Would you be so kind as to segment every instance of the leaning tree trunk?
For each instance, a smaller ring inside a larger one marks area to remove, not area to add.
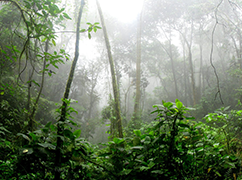
[[[98,0],[96,0],[96,2],[98,10],[100,17],[101,22],[104,35],[106,47],[107,49],[108,57],[111,71],[112,79],[113,92],[114,96],[115,104],[115,109],[116,119],[117,129],[119,134],[119,138],[123,138],[122,124],[121,115],[120,105],[119,96],[119,91],[116,78],[114,66],[114,63],[111,52],[111,47],[109,41],[105,24],[102,11],[99,3]]]
[[[84,0],[82,0],[77,22],[76,35],[75,53],[74,60],[73,60],[71,68],[66,86],[64,94],[62,107],[61,110],[61,115],[59,120],[58,121],[57,136],[58,134],[57,141],[56,152],[55,165],[56,169],[55,174],[55,180],[59,180],[60,178],[61,159],[62,155],[61,154],[61,150],[63,145],[63,141],[61,138],[63,130],[64,130],[61,122],[65,122],[66,118],[67,106],[67,104],[65,100],[68,99],[72,82],[73,81],[74,73],[78,58],[79,54],[79,49],[80,29],[80,25],[83,9],[83,8],[85,4]]]

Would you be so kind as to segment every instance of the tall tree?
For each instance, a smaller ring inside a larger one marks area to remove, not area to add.
[[[115,104],[116,124],[116,127],[118,131],[119,138],[123,138],[122,124],[121,113],[119,97],[119,91],[117,83],[117,79],[115,73],[114,63],[112,55],[111,50],[110,42],[109,41],[107,32],[103,16],[102,10],[101,8],[98,0],[96,0],[96,2],[98,10],[100,17],[101,22],[104,35],[106,47],[107,49],[108,56],[110,67],[112,79],[113,92],[114,96]]]
[[[58,124],[57,135],[58,133],[56,150],[55,167],[57,168],[55,172],[55,180],[59,180],[61,171],[60,172],[61,163],[61,159],[62,155],[61,154],[61,150],[63,145],[63,141],[60,136],[62,136],[63,130],[64,130],[63,123],[66,120],[67,104],[66,100],[68,99],[72,82],[73,81],[74,73],[79,55],[79,48],[80,30],[80,24],[84,6],[86,1],[82,0],[79,12],[77,21],[76,34],[75,53],[74,60],[73,60],[71,68],[66,86],[64,94],[62,107],[61,110],[61,115],[59,121],[58,119]]]
[[[139,20],[137,22],[137,49],[136,54],[137,52],[136,65],[136,92],[135,97],[134,112],[132,121],[133,121],[135,127],[139,127],[140,121],[140,107],[141,89],[140,90],[141,82],[141,29],[142,15],[142,11],[141,11],[139,16]]]

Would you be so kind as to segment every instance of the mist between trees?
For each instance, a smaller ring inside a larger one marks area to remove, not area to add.
[[[68,1],[46,0],[0,0],[0,144],[0,168],[3,179],[15,178],[30,179],[44,178],[49,179],[109,179],[141,179],[145,177],[157,179],[161,178],[198,179],[237,179],[241,178],[241,142],[242,58],[242,1],[228,0],[145,0],[140,4],[124,1],[116,6],[107,0],[86,1],[82,0]],[[123,8],[121,15],[117,13]]]

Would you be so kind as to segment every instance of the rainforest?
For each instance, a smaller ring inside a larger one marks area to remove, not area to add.
[[[236,0],[68,0],[0,0],[0,179],[8,180],[127,180],[165,179],[170,180],[242,180],[242,0]]]

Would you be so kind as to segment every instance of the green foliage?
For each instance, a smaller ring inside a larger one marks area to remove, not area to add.
[[[61,175],[62,179],[125,179],[123,180],[135,179],[230,179],[234,177],[238,177],[240,170],[240,156],[232,151],[228,151],[226,140],[227,136],[221,136],[221,132],[220,127],[225,126],[213,127],[202,122],[197,122],[192,118],[184,115],[189,110],[178,100],[174,103],[163,101],[161,105],[154,105],[155,110],[151,113],[156,115],[155,121],[149,125],[145,124],[139,129],[133,130],[133,136],[124,138],[116,138],[102,145],[107,147],[102,149],[92,145],[84,139],[80,138],[81,130],[72,131],[72,129],[68,124],[70,120],[63,124],[63,134],[60,136],[63,141],[63,146],[61,150],[62,160]],[[18,137],[24,139],[23,143],[19,148],[17,154],[8,157],[8,159],[1,160],[0,170],[2,178],[9,179],[15,177],[33,179],[53,179],[55,170],[54,163],[57,134],[57,125],[50,122],[38,130],[26,134],[18,133]],[[229,116],[222,112],[229,109],[224,107],[223,109],[205,117],[211,122],[222,123],[227,123],[228,117],[240,118],[241,111],[231,111]],[[68,113],[76,111],[69,106],[66,117],[71,117]],[[1,128],[0,134],[10,133],[5,128]],[[233,139],[233,144],[239,140]],[[227,129],[226,134],[231,133]],[[65,102],[69,104],[69,100]]]
[[[218,140],[219,134],[214,129],[201,122],[199,123],[191,120],[194,118],[185,117],[184,114],[188,109],[178,100],[174,103],[163,101],[162,105],[155,105],[156,110],[152,113],[157,113],[156,122],[153,127],[141,130],[135,130],[134,133],[135,134],[134,138],[118,139],[114,139],[106,145],[109,147],[107,152],[99,154],[99,157],[104,163],[115,169],[115,174],[111,174],[113,178],[118,177],[121,179],[144,179],[148,178],[159,179],[209,179],[213,178],[218,179],[225,179],[229,176],[230,178],[239,173],[239,162],[237,157],[232,154],[228,154],[222,141]],[[126,145],[127,147],[119,146],[119,142]]]

